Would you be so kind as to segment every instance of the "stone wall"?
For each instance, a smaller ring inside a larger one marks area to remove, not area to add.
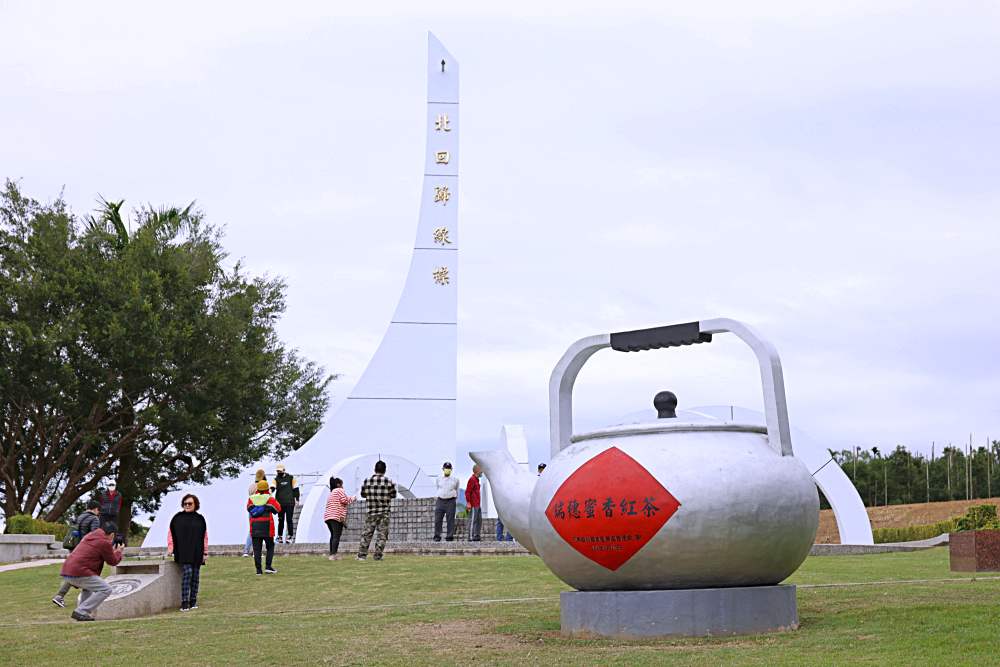
[[[431,540],[433,536],[434,505],[435,498],[401,499],[392,500],[391,508],[389,540],[397,542],[410,542]],[[347,523],[341,539],[352,542],[360,540],[366,512],[366,503],[362,498],[349,507]],[[456,518],[455,540],[466,540],[468,521],[464,516],[460,505]],[[495,519],[483,518],[482,535],[483,541],[495,541]],[[446,520],[442,525],[442,538],[446,533]]]
[[[56,542],[54,536],[50,535],[18,534],[0,535],[0,562],[14,562],[27,559],[33,556],[47,557],[57,548],[61,550],[61,543]]]

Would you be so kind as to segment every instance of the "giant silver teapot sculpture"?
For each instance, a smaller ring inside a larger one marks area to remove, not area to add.
[[[808,554],[818,526],[818,493],[806,466],[793,456],[780,360],[774,347],[744,323],[728,319],[711,320],[588,337],[573,343],[556,366],[550,380],[550,429],[552,457],[543,475],[537,477],[517,466],[508,451],[495,450],[470,453],[489,479],[494,499],[503,523],[520,543],[539,555],[558,577],[578,590],[620,590],[776,585],[796,570]],[[572,391],[577,375],[589,357],[604,347],[626,352],[711,342],[713,333],[731,332],[748,344],[757,355],[763,386],[766,428],[751,424],[685,422],[673,416],[676,398],[667,391],[657,395],[655,402],[660,417],[656,422],[611,427],[589,433],[572,435]]]

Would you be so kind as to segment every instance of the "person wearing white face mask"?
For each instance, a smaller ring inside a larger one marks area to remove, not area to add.
[[[98,500],[100,504],[100,526],[109,523],[118,524],[123,501],[122,495],[117,492],[116,482],[112,480],[106,485],[106,489],[98,494]],[[115,534],[115,545],[124,544],[124,536]]]
[[[437,489],[437,495],[435,503],[434,536],[434,541],[441,541],[442,519],[447,519],[446,541],[454,541],[456,504],[460,482],[456,477],[452,477],[452,466],[451,462],[444,462],[441,476],[436,479]]]

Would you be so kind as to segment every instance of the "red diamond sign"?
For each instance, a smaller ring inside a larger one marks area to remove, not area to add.
[[[634,459],[616,447],[611,447],[585,463],[564,481],[548,505],[545,514],[555,530],[563,539],[584,556],[610,570],[617,570],[649,542],[680,507],[680,502]]]

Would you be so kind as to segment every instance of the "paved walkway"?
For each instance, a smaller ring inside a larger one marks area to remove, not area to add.
[[[62,563],[65,559],[42,559],[40,560],[28,561],[9,564],[7,565],[0,565],[0,573],[10,571],[27,568],[43,566],[51,564]]]
[[[941,546],[947,546],[950,536],[946,533],[936,537],[917,541],[890,543],[882,543],[870,545],[836,544],[814,544],[810,551],[810,555],[815,556],[846,555],[864,555],[878,553],[885,553],[915,551]]]

